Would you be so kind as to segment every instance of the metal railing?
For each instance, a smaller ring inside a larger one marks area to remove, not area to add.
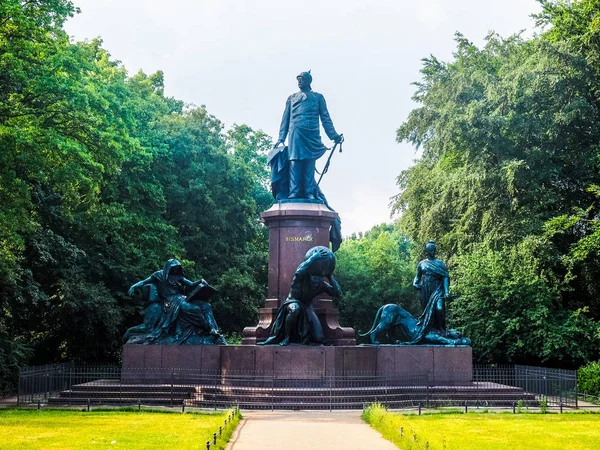
[[[270,373],[192,370],[188,369],[123,369],[119,367],[79,366],[61,364],[23,368],[20,374],[18,396],[18,404],[81,405],[156,405],[210,408],[225,408],[235,405],[247,409],[360,409],[366,404],[378,402],[390,408],[411,408],[449,406],[492,407],[538,407],[541,403],[550,408],[578,408],[576,371],[526,366],[476,367],[471,371],[421,371],[396,373],[350,372],[329,375],[325,370],[313,372],[282,372]]]

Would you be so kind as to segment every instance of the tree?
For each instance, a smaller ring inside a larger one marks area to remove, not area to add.
[[[14,382],[17,367],[25,362],[34,364],[67,361],[118,362],[122,335],[127,327],[139,322],[140,300],[126,297],[129,285],[160,268],[168,258],[180,258],[190,279],[204,277],[221,290],[215,302],[217,320],[226,332],[240,332],[245,324],[255,322],[266,286],[266,233],[257,216],[270,205],[264,161],[270,138],[242,124],[225,133],[222,124],[202,107],[184,107],[184,102],[165,96],[163,72],[146,75],[142,71],[129,78],[124,67],[112,60],[99,39],[73,44],[61,28],[65,19],[78,11],[70,1],[7,1],[0,5],[0,200],[0,364],[0,391]]]
[[[600,263],[595,254],[596,204],[600,126],[598,111],[598,73],[594,62],[597,2],[583,1],[571,5],[561,2],[543,2],[544,11],[539,20],[553,26],[546,33],[526,41],[517,35],[504,39],[491,33],[484,48],[477,48],[459,33],[454,62],[444,63],[432,56],[424,60],[423,76],[414,99],[421,104],[398,129],[398,137],[424,149],[422,159],[398,177],[400,192],[394,200],[394,210],[401,211],[400,226],[418,245],[432,238],[438,241],[463,297],[453,304],[455,323],[473,339],[476,358],[487,362],[536,360],[571,365],[597,357],[599,346],[590,344],[599,332],[600,306],[598,302]]]
[[[343,290],[343,297],[339,304],[341,318],[340,323],[355,327],[358,331],[367,331],[371,326],[377,310],[383,305],[389,303],[398,303],[415,315],[421,313],[416,291],[412,286],[414,275],[414,266],[411,259],[411,244],[403,235],[391,225],[383,224],[374,227],[361,238],[344,240],[340,248],[336,253],[337,262],[335,275]]]

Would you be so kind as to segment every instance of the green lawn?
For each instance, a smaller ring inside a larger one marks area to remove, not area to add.
[[[159,449],[168,448],[195,449],[205,449],[207,440],[212,440],[212,435],[225,420],[227,413],[188,413],[184,414],[171,412],[102,410],[88,412],[68,410],[48,410],[34,411],[9,409],[0,411],[0,446],[1,450],[18,449],[61,449],[96,449],[101,450],[116,449]],[[224,448],[239,419],[236,418],[211,450]]]
[[[404,450],[419,449],[446,450],[493,449],[567,449],[571,450],[600,449],[600,414],[582,413],[550,414],[535,414],[487,413],[410,415],[386,412],[383,408],[374,406],[367,409],[362,417],[386,438]],[[403,437],[399,436],[402,427]]]

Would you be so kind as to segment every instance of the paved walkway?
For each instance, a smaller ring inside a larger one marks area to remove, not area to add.
[[[240,423],[226,448],[228,450],[283,450],[308,450],[312,449],[345,450],[399,450],[393,444],[382,438],[380,434],[361,420],[361,411],[335,411],[331,412],[317,411],[283,411],[279,412],[251,411],[243,411],[244,418]]]

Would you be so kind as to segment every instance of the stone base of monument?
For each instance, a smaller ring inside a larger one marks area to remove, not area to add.
[[[340,326],[339,321],[339,310],[333,306],[333,300],[326,298],[319,298],[314,300],[314,310],[323,328],[325,337],[324,344],[328,346],[332,345],[337,346],[352,346],[356,344],[355,331],[353,328]],[[279,299],[267,299],[265,303],[265,307],[259,309],[259,322],[257,326],[244,328],[242,341],[243,345],[253,345],[260,342],[264,342],[270,335],[271,327],[278,311]]]
[[[54,404],[121,404],[184,405],[206,408],[225,408],[234,405],[249,409],[358,409],[369,403],[379,402],[393,408],[452,405],[510,406],[521,399],[525,405],[538,404],[535,395],[525,392],[521,387],[473,379],[472,354],[470,347],[334,346],[307,347],[303,346],[179,346],[125,345],[120,377],[83,378],[47,401]]]
[[[233,383],[238,375],[240,380],[262,378],[271,383],[270,379],[321,380],[326,381],[331,378],[363,377],[380,378],[391,384],[413,383],[418,380],[448,385],[464,384],[472,380],[472,349],[467,347],[407,346],[252,346],[240,345],[218,346],[132,345],[125,345],[123,352],[122,381],[136,383],[148,381],[161,382],[170,382],[172,377],[171,369],[178,369],[178,378],[186,374],[180,370],[188,371],[190,376],[220,377],[222,383]]]

